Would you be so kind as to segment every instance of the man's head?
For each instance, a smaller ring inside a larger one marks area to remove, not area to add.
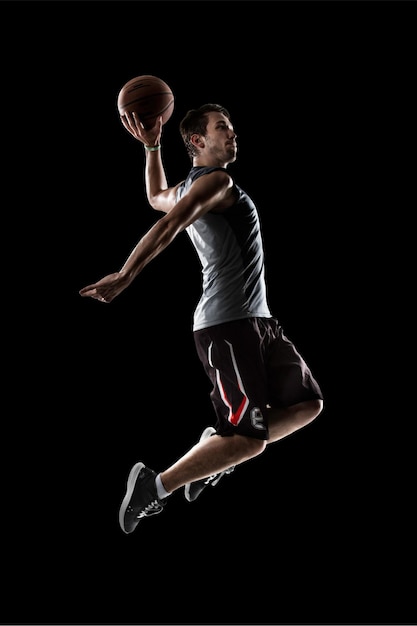
[[[191,160],[195,157],[199,155],[199,149],[192,140],[194,135],[198,135],[205,137],[207,133],[207,126],[209,118],[209,113],[216,112],[225,116],[230,123],[231,119],[230,114],[226,108],[218,104],[210,103],[203,105],[197,109],[189,110],[183,119],[180,124],[180,132],[188,154]]]

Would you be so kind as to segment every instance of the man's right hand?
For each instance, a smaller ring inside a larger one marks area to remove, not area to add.
[[[147,146],[151,146],[160,145],[162,130],[162,116],[158,117],[154,126],[150,129],[145,129],[139,118],[135,112],[126,112],[121,118],[122,123],[128,132],[136,139],[140,141]]]

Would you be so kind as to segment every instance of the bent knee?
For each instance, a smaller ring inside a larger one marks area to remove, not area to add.
[[[299,407],[303,416],[307,423],[312,421],[322,412],[324,404],[322,399],[316,399],[307,401],[300,404]]]
[[[315,400],[308,401],[306,404],[308,405],[308,409],[313,417],[316,417],[322,412],[323,408],[323,400],[321,399],[313,399]]]

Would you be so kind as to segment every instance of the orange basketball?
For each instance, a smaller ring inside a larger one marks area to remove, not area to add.
[[[121,89],[118,95],[117,101],[117,105],[120,116],[122,116],[127,112],[135,112],[145,129],[152,128],[155,124],[157,118],[162,115],[163,125],[167,122],[173,113],[174,105],[174,96],[172,91],[168,84],[158,77],[151,75],[142,75],[129,80]]]

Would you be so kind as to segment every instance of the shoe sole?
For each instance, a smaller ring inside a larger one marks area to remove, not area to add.
[[[143,462],[137,462],[132,468],[129,474],[127,482],[127,491],[125,496],[122,502],[119,513],[119,523],[121,528],[125,534],[130,534],[128,530],[127,532],[124,527],[124,517],[132,495],[136,482],[138,476],[140,472],[145,466]]]
[[[209,426],[204,430],[200,438],[199,442],[200,442],[208,438],[212,435],[216,433],[216,431],[213,427]],[[188,502],[194,501],[190,499],[190,487],[191,483],[187,483],[185,486],[184,493],[185,497]]]

